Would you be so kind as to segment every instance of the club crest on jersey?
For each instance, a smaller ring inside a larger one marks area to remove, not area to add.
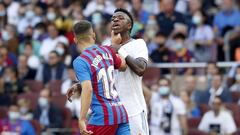
[[[113,59],[108,53],[104,53],[101,55],[97,55],[94,59],[91,65],[91,66],[95,66],[93,67],[98,68],[98,64],[104,59],[109,60],[109,59],[113,60]]]

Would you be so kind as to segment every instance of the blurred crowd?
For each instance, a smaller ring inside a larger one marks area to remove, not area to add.
[[[192,128],[208,133],[219,133],[230,134],[237,131],[236,125],[240,127],[240,117],[235,114],[240,112],[238,105],[240,86],[240,68],[238,64],[234,65],[229,72],[219,69],[215,62],[224,61],[240,61],[240,0],[235,0],[0,0],[0,116],[1,120],[0,127],[0,132],[6,133],[11,132],[21,132],[30,135],[37,134],[42,131],[47,133],[47,129],[77,127],[73,120],[78,118],[80,107],[80,94],[74,95],[72,103],[67,102],[65,96],[68,88],[76,81],[74,72],[71,63],[79,54],[78,48],[74,45],[72,27],[75,22],[84,19],[91,21],[97,36],[97,43],[103,45],[110,44],[111,22],[111,16],[116,8],[123,8],[128,10],[133,14],[134,22],[131,34],[132,38],[143,38],[146,42],[148,48],[150,61],[154,63],[207,62],[206,70],[180,69],[175,70],[161,69],[161,73],[157,74],[159,81],[152,83],[145,80],[144,91],[150,110],[149,121],[152,134],[161,132],[168,134],[178,134],[190,132],[192,126],[187,124],[190,120],[198,122]],[[168,75],[173,72],[177,75],[184,75],[179,78]],[[168,77],[163,78],[163,74]],[[226,126],[225,122],[230,123]],[[232,113],[226,110],[230,109]],[[174,125],[170,123],[179,123]]]

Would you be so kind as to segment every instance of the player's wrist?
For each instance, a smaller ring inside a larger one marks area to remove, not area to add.
[[[124,59],[129,55],[126,50],[122,47],[118,50],[118,54],[124,58]]]

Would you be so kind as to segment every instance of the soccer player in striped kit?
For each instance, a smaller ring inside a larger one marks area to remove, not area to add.
[[[125,61],[118,56],[111,48],[111,47],[95,45],[95,33],[94,33],[90,22],[84,20],[75,24],[73,29],[75,37],[75,43],[77,44],[77,48],[82,52],[80,56],[76,58],[73,62],[73,66],[77,77],[80,83],[82,88],[81,99],[81,110],[80,114],[79,123],[80,131],[82,135],[130,135],[130,128],[128,122],[128,116],[126,111],[123,105],[119,100],[117,91],[115,90],[113,73],[114,69],[124,70],[126,69],[126,65]],[[112,35],[112,44],[117,44],[121,42],[121,38],[120,34],[115,34],[117,35]],[[87,113],[90,107],[92,112],[87,124],[87,127],[85,123],[87,119]]]

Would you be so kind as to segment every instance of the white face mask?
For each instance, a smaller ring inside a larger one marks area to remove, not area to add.
[[[16,120],[20,118],[20,113],[18,112],[9,112],[9,119],[12,120]]]
[[[196,25],[197,25],[201,24],[202,20],[201,16],[197,15],[194,15],[192,19],[192,22]]]
[[[6,11],[5,10],[1,10],[3,11],[0,11],[0,17],[2,17],[6,15]]]
[[[240,74],[237,74],[235,77],[236,80],[239,81],[240,81]]]
[[[60,47],[58,47],[55,49],[60,56],[62,56],[64,53],[64,49]]]
[[[56,16],[57,15],[53,12],[48,12],[47,14],[47,18],[50,22],[51,21],[55,20]]]
[[[170,91],[169,87],[165,86],[161,86],[158,91],[160,92],[158,93],[162,96],[166,96],[169,95]]]
[[[36,39],[38,39],[41,34],[42,33],[38,30],[34,30],[33,34],[33,38]]]
[[[35,14],[32,10],[28,10],[25,15],[27,19],[32,19],[35,15]]]
[[[24,107],[20,108],[21,115],[22,114],[26,114],[28,112],[28,108]]]
[[[176,50],[181,50],[183,48],[183,44],[181,43],[176,43],[175,46]]]
[[[8,32],[4,30],[2,32],[2,39],[5,41],[11,40],[9,39],[11,38]]]
[[[40,107],[44,107],[48,106],[48,99],[43,97],[40,97],[38,101],[38,102],[40,106]]]

